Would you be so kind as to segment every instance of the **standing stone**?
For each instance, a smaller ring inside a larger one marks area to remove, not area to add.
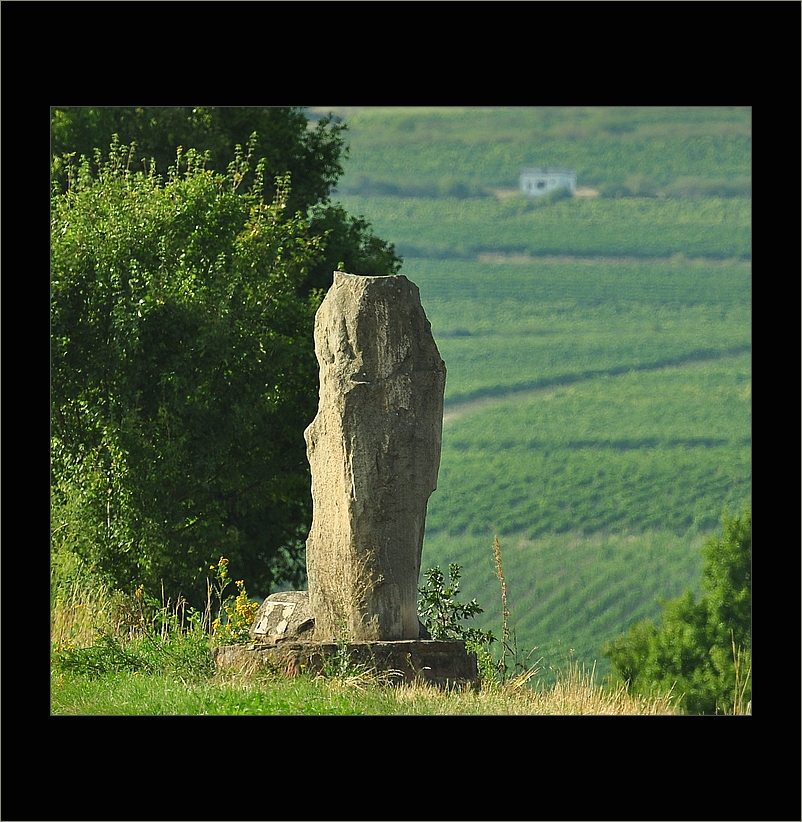
[[[315,318],[315,349],[320,368],[319,410],[305,434],[312,477],[313,521],[307,544],[307,567],[310,606],[315,619],[315,641],[388,641],[418,639],[417,591],[428,498],[435,489],[440,460],[443,402],[446,372],[421,303],[418,288],[405,277],[363,277],[335,271],[333,283]]]

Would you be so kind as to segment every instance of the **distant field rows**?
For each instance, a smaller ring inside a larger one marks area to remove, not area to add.
[[[751,119],[748,110],[724,112],[723,107],[706,109],[707,122],[698,121],[699,113],[678,107],[662,115],[653,107],[643,107],[641,122],[633,122],[633,112],[566,109],[522,108],[516,110],[472,111],[448,111],[358,110],[349,120],[355,136],[346,173],[340,185],[345,193],[363,177],[391,183],[428,183],[440,181],[444,175],[488,186],[515,186],[521,167],[557,164],[576,168],[580,185],[593,185],[641,174],[659,185],[668,185],[678,178],[688,175],[726,180],[749,179],[751,175]]]
[[[751,493],[751,403],[750,356],[743,355],[721,362],[669,368],[659,372],[635,372],[560,388],[536,397],[506,399],[445,425],[439,490],[430,500],[427,533],[444,531],[453,536],[469,533],[524,533],[533,538],[551,532],[575,531],[589,533],[618,528],[643,530],[663,528],[680,535],[693,525],[706,529],[716,528],[723,506],[739,507]]]
[[[469,413],[474,413],[515,395],[521,399],[529,399],[537,395],[541,396],[548,392],[554,392],[557,388],[590,379],[615,376],[623,373],[647,370],[662,370],[682,364],[688,365],[700,362],[708,362],[745,353],[751,351],[751,346],[745,346],[728,352],[710,352],[706,357],[702,351],[699,356],[691,356],[673,361],[669,363],[662,362],[637,366],[633,368],[621,367],[607,371],[565,375],[564,377],[540,380],[534,388],[531,384],[515,385],[504,388],[496,387],[477,391],[473,398],[445,403],[443,419],[445,425]]]
[[[572,198],[541,207],[518,200],[475,199],[471,200],[382,197],[340,197],[349,213],[368,215],[378,236],[396,244],[398,252],[407,257],[463,258],[489,253],[513,253],[537,256],[550,255],[664,257],[681,254],[687,257],[751,259],[751,200],[745,198],[685,200],[634,199],[616,200]]]
[[[687,136],[748,136],[751,132],[751,106],[516,106],[512,107],[432,106],[405,107],[391,106],[336,107],[310,107],[318,116],[330,113],[345,117],[360,137],[359,144],[371,147],[394,141],[392,135],[413,144],[420,144],[422,134],[443,142],[471,141],[476,134],[493,135],[501,142],[519,141],[527,143],[534,130],[542,137],[577,139],[579,134],[589,136],[601,132],[610,137],[617,135],[624,141],[639,141],[659,135],[683,134]]]
[[[484,264],[521,264],[525,265],[549,263],[565,263],[573,265],[590,266],[613,265],[618,266],[631,265],[657,264],[710,266],[719,265],[738,265],[746,267],[752,266],[750,260],[719,259],[706,257],[702,258],[687,257],[681,253],[666,257],[605,256],[600,257],[565,255],[533,255],[499,252],[478,253],[477,261]]]
[[[357,150],[352,153],[353,162],[339,184],[338,192],[346,196],[359,193],[367,178],[374,186],[378,184],[430,186],[441,185],[444,178],[488,188],[516,187],[521,168],[556,165],[576,168],[578,186],[601,186],[611,181],[622,182],[634,177],[647,180],[656,190],[681,191],[683,182],[689,182],[688,165],[683,159],[692,158],[691,169],[701,177],[735,185],[739,191],[751,191],[751,168],[745,158],[751,146],[751,138],[744,137],[734,144],[732,140],[714,138],[668,139],[633,148],[631,144],[601,140],[582,145],[573,145],[557,140],[543,140],[537,147],[504,145],[492,140],[468,145],[417,147],[408,152],[399,147],[375,148],[371,157]]]
[[[570,262],[491,263],[409,259],[403,271],[420,286],[423,303],[448,370],[442,456],[438,488],[429,502],[423,567],[459,561],[472,587],[465,592],[486,607],[499,597],[489,548],[497,534],[511,557],[507,576],[518,603],[518,638],[524,646],[538,645],[556,666],[572,647],[577,659],[607,667],[600,659],[601,645],[638,619],[658,616],[657,596],[678,596],[687,585],[698,588],[699,551],[704,535],[717,529],[724,506],[736,512],[751,496],[751,271],[748,266],[694,262],[578,265]],[[448,412],[466,401],[474,403],[472,413],[448,419]],[[498,613],[488,614],[484,627],[499,628]]]
[[[566,263],[534,263],[529,266],[410,260],[403,269],[417,283],[438,344],[448,368],[446,404],[574,381],[580,379],[715,357],[724,353],[745,350],[751,345],[750,318],[751,274],[744,266],[632,265],[577,266]]]

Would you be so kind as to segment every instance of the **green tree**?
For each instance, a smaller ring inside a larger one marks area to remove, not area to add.
[[[747,510],[741,517],[724,517],[722,537],[708,540],[702,551],[705,562],[703,570],[702,587],[706,594],[710,629],[718,645],[728,645],[732,638],[737,646],[750,650],[752,645],[751,626],[751,596],[752,590],[751,571],[752,555],[751,512]]]
[[[337,263],[343,261],[348,272],[363,275],[397,274],[401,264],[393,245],[376,238],[364,217],[349,217],[341,206],[330,204],[331,190],[343,173],[342,162],[347,158],[346,125],[334,115],[322,117],[312,126],[302,107],[55,107],[51,109],[51,152],[58,168],[65,154],[93,158],[95,149],[108,146],[115,133],[122,144],[137,144],[132,159],[138,169],[141,163],[163,175],[174,162],[179,147],[195,149],[207,155],[206,168],[225,174],[237,145],[246,145],[254,134],[253,158],[264,162],[265,200],[270,201],[276,194],[274,180],[289,174],[292,184],[286,203],[287,214],[301,213],[310,219],[312,234],[327,234],[327,241],[314,265],[309,267],[301,289],[329,288]],[[246,191],[253,184],[254,167],[244,172],[241,188]]]
[[[647,621],[632,625],[627,633],[606,644],[602,653],[611,660],[614,672],[630,684],[633,690],[644,694],[672,689],[675,694],[683,694],[683,704],[687,712],[697,714],[732,712],[737,702],[751,700],[751,681],[747,681],[747,671],[751,675],[751,512],[748,508],[741,516],[723,517],[722,536],[708,539],[702,551],[705,562],[702,581],[703,595],[698,602],[690,590],[677,599],[664,602],[659,626]]]
[[[307,211],[310,207],[328,200],[331,189],[342,174],[342,158],[348,154],[344,144],[345,124],[333,116],[321,118],[313,128],[300,107],[191,107],[136,106],[132,107],[56,107],[51,110],[51,153],[57,157],[71,152],[93,158],[95,148],[108,146],[113,134],[117,134],[121,143],[136,146],[134,158],[138,168],[142,160],[163,176],[174,162],[178,147],[193,148],[202,153],[208,152],[207,168],[224,174],[233,156],[236,145],[245,145],[255,131],[254,158],[265,160],[265,196],[269,201],[275,194],[275,179],[289,173],[294,184],[287,203],[290,213]],[[244,186],[251,187],[254,171],[252,167],[246,174]]]
[[[305,285],[308,289],[328,287],[331,283],[333,271],[340,262],[344,271],[362,276],[383,276],[396,274],[400,271],[401,259],[395,255],[394,246],[378,238],[370,232],[370,224],[362,217],[354,217],[348,214],[340,204],[331,204],[311,210],[310,229],[314,235],[325,236],[325,249],[318,261],[311,266]]]
[[[313,349],[313,317],[321,295],[304,296],[302,287],[321,250],[324,238],[311,236],[302,214],[289,214],[289,176],[277,178],[271,202],[264,199],[260,185],[266,163],[254,169],[241,149],[225,175],[207,169],[208,159],[193,150],[184,152],[163,180],[153,172],[134,171],[136,151],[114,142],[107,161],[95,154],[95,174],[88,160],[63,164],[64,187],[55,178],[51,206],[51,516],[54,550],[75,552],[124,588],[142,582],[155,591],[163,579],[167,591],[205,601],[207,571],[223,554],[231,560],[232,574],[265,594],[276,581],[300,582],[304,573],[302,547],[310,519],[309,479],[302,432],[315,413],[317,369]],[[243,192],[242,181],[253,170],[253,187]]]

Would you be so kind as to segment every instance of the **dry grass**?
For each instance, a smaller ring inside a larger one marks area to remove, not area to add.
[[[50,616],[51,622],[51,643],[55,646],[63,646],[68,643],[75,647],[85,648],[93,645],[98,633],[105,633],[123,640],[132,640],[151,628],[153,620],[153,605],[145,605],[138,592],[134,594],[126,594],[121,591],[111,591],[100,581],[89,574],[82,566],[78,565],[78,572],[70,579],[57,586],[52,583]],[[187,601],[181,596],[176,603],[166,597],[162,586],[161,597],[161,611],[179,625],[182,631],[187,627]],[[211,587],[207,592],[207,604],[202,616],[202,628],[209,634],[211,623]],[[163,620],[160,626],[161,639],[166,639],[173,623]]]
[[[597,684],[595,670],[586,671],[574,663],[565,674],[559,677],[556,685],[539,688],[525,675],[501,685],[485,685],[477,690],[470,688],[445,690],[423,681],[393,685],[395,671],[381,674],[367,670],[351,672],[343,676],[290,679],[264,673],[251,676],[231,672],[218,674],[214,679],[219,685],[240,690],[244,693],[267,691],[278,694],[300,688],[307,689],[312,701],[324,702],[333,698],[342,701],[343,713],[371,715],[676,715],[680,713],[671,696],[664,698],[648,698],[628,694],[624,685],[611,691]]]
[[[740,647],[736,648],[733,636],[732,643],[735,672],[735,679],[734,698],[732,715],[741,716],[752,716],[752,704],[750,699],[745,702],[745,698],[752,674],[751,661],[751,655]]]
[[[403,672],[396,670],[378,671],[366,668],[356,668],[342,676],[331,678],[319,675],[314,679],[319,682],[324,682],[333,689],[341,690],[354,689],[361,692],[365,692],[371,689],[392,685],[404,676]]]
[[[671,694],[664,697],[647,697],[628,693],[627,685],[623,683],[611,690],[598,685],[596,681],[595,663],[590,671],[576,663],[570,663],[567,672],[559,676],[553,689],[542,692],[541,696],[549,708],[549,713],[574,715],[664,715],[680,713]]]
[[[106,625],[111,619],[112,599],[108,592],[95,586],[87,585],[76,579],[66,590],[59,590],[51,605],[51,643],[60,647],[69,641],[80,647],[86,647],[93,644],[97,626]]]
[[[674,715],[679,713],[671,697],[649,699],[628,694],[624,685],[610,693],[595,682],[595,670],[585,671],[574,665],[554,686],[541,689],[525,686],[525,679],[509,682],[501,687],[484,687],[477,692],[470,690],[445,693],[436,687],[420,684],[398,687],[392,695],[401,713],[456,715],[462,714],[479,715]]]

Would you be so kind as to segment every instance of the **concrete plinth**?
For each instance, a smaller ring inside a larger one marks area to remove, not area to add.
[[[399,641],[350,643],[346,646],[353,664],[369,666],[380,673],[398,671],[392,681],[398,683],[421,681],[443,687],[478,686],[477,655],[466,652],[464,642],[457,640],[403,640]],[[215,649],[215,660],[219,670],[255,671],[262,667],[277,670],[289,677],[298,676],[301,672],[318,673],[323,671],[325,659],[336,655],[339,647],[333,643],[287,641],[274,644],[255,643],[247,645],[223,646]]]

